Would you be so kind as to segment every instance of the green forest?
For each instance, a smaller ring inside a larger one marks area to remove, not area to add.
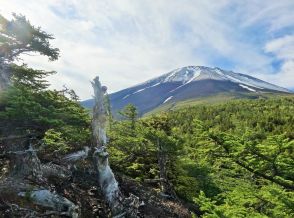
[[[294,101],[293,97],[282,98],[255,100],[237,100],[222,104],[207,106],[203,105],[155,115],[137,120],[131,105],[123,111],[126,121],[114,121],[109,130],[110,139],[111,163],[116,170],[132,177],[139,181],[157,178],[159,174],[158,161],[158,152],[165,156],[167,175],[168,180],[179,198],[198,205],[203,217],[292,217],[294,212],[293,177],[293,152]]]
[[[184,208],[188,208],[191,217],[294,217],[294,96],[277,96],[268,98],[247,100],[233,100],[217,104],[188,106],[172,111],[154,113],[145,117],[138,117],[138,112],[135,106],[129,105],[120,112],[121,120],[115,120],[111,113],[111,106],[106,96],[104,100],[107,111],[107,145],[110,165],[116,177],[125,177],[137,184],[157,194],[163,199],[179,202]],[[1,22],[12,28],[1,29],[0,48],[0,63],[2,68],[9,72],[10,84],[0,95],[0,160],[1,166],[0,179],[5,180],[12,170],[8,156],[9,152],[28,149],[26,136],[30,136],[41,162],[58,163],[66,155],[79,150],[93,143],[91,122],[93,113],[80,105],[79,99],[74,91],[65,87],[63,90],[50,90],[47,77],[55,73],[30,68],[26,65],[18,65],[13,62],[20,54],[29,50],[46,56],[53,61],[59,58],[59,49],[51,47],[49,41],[54,37],[31,25],[23,16],[15,15],[13,22],[0,17]],[[78,172],[85,172],[91,163],[91,159],[86,159],[75,167]],[[6,210],[6,202],[15,200],[0,196],[0,213]],[[20,23],[27,25],[29,34],[20,34]]]

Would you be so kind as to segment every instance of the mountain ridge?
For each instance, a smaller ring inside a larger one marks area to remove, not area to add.
[[[160,76],[146,81],[137,85],[131,87],[134,87],[143,84],[152,83],[153,81],[157,81],[161,78],[165,78],[163,82],[173,82],[177,81],[189,83],[196,80],[210,79],[219,80],[229,80],[239,82],[244,84],[247,83],[251,83],[248,81],[244,81],[237,79],[241,77],[252,81],[258,82],[264,84],[260,87],[261,86],[250,84],[259,88],[265,88],[264,85],[268,85],[268,89],[286,92],[291,92],[287,89],[253,77],[246,74],[236,73],[232,71],[224,70],[218,67],[193,66],[187,66],[185,67],[178,68]],[[185,71],[185,73],[182,72]]]
[[[221,93],[226,93],[239,95],[241,93],[253,93],[256,95],[260,95],[264,93],[291,93],[291,91],[287,89],[256,78],[248,75],[225,70],[217,67],[193,66],[188,66],[179,68],[139,84],[114,93],[110,94],[110,101],[112,106],[112,110],[115,116],[118,111],[128,104],[134,104],[138,109],[140,116],[160,106],[171,102],[176,103],[184,100],[201,98],[220,94]],[[93,103],[91,99],[82,102],[83,106],[90,108]]]

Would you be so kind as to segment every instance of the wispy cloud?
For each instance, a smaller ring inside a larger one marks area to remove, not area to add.
[[[59,88],[64,84],[75,89],[82,98],[88,98],[91,94],[91,88],[89,82],[94,76],[99,75],[104,83],[109,87],[110,91],[115,91],[146,80],[181,66],[192,65],[198,65],[217,66],[250,74],[286,87],[294,87],[293,39],[294,29],[294,2],[290,0],[269,1],[265,0],[250,0],[246,1],[224,0],[193,1],[187,0],[170,1],[166,0],[156,1],[142,1],[122,0],[118,1],[94,0],[75,0],[71,1],[61,0],[25,0],[0,0],[1,7],[0,12],[9,18],[12,12],[25,14],[33,24],[42,28],[55,36],[54,45],[60,48],[62,57],[56,62],[49,62],[43,57],[23,57],[31,66],[58,71],[58,74],[50,79],[54,88]],[[280,66],[276,66],[277,61],[281,62]]]

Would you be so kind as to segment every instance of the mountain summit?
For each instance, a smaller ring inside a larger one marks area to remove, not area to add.
[[[172,71],[163,75],[140,84],[117,92],[110,95],[110,98],[113,112],[115,113],[128,104],[134,104],[138,109],[141,115],[155,108],[165,104],[175,103],[186,100],[213,96],[221,94],[239,96],[258,96],[265,93],[289,93],[289,90],[286,89],[247,75],[224,70],[217,68],[213,68],[201,66],[187,66]],[[94,101],[90,100],[86,100],[82,104],[87,107],[91,107]]]
[[[154,86],[164,83],[173,82],[181,82],[182,84],[178,89],[194,81],[209,80],[226,81],[230,81],[242,85],[243,89],[246,85],[260,89],[266,89],[284,92],[289,92],[287,89],[271,84],[253,77],[244,74],[236,73],[230,71],[226,71],[219,68],[213,68],[201,66],[186,66],[188,67],[179,68],[175,70],[154,79],[148,81],[143,84],[151,84]],[[251,88],[249,91],[253,91]]]

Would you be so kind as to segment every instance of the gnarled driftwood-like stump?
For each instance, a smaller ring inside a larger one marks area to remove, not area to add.
[[[107,118],[106,109],[104,103],[104,99],[106,92],[107,88],[105,86],[101,86],[101,84],[97,76],[92,83],[94,91],[94,95],[95,103],[93,110],[92,128],[93,134],[93,144],[95,148],[94,150],[93,157],[94,162],[98,175],[99,184],[106,199],[111,209],[113,217],[137,217],[137,212],[139,205],[139,200],[137,196],[132,195],[128,198],[124,198],[122,194],[119,189],[118,182],[117,182],[108,162],[108,154],[105,147],[107,143],[106,130],[106,126]]]

